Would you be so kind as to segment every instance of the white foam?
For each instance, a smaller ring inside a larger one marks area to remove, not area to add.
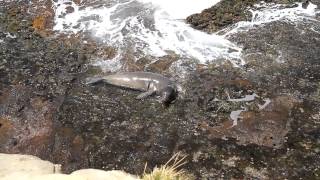
[[[121,60],[121,56],[120,54],[116,54],[118,55],[112,59],[105,60],[103,59],[96,59],[94,60],[92,65],[97,66],[103,67],[104,70],[108,70],[110,72],[116,72],[120,70],[122,66]]]
[[[222,32],[227,32],[223,35],[226,36],[236,33],[240,31],[247,30],[252,28],[256,26],[260,26],[269,23],[277,21],[283,21],[291,23],[294,23],[306,21],[319,21],[315,19],[316,14],[320,12],[317,8],[317,5],[310,3],[307,8],[303,8],[302,3],[298,3],[296,7],[283,7],[283,5],[276,4],[270,3],[263,3],[257,4],[254,8],[249,11],[252,13],[252,21],[242,21],[237,23],[237,24],[230,28],[222,30]]]
[[[282,20],[284,20],[293,22],[305,19],[306,18],[315,16],[317,11],[316,10],[317,6],[311,3],[306,7],[308,8],[303,8],[303,7],[302,3],[300,3],[296,5],[298,6],[296,7],[290,8],[281,8],[281,5],[272,5],[264,7],[266,5],[262,4],[256,6],[258,9],[261,8],[263,9],[259,10],[252,10],[252,17],[253,17],[251,22],[257,24],[261,24]]]
[[[191,59],[195,59],[202,63],[210,62],[220,58],[229,59],[234,65],[246,63],[241,58],[241,49],[225,38],[230,34],[275,21],[299,22],[306,20],[317,21],[314,17],[319,11],[314,4],[310,3],[307,8],[303,8],[300,2],[297,7],[291,8],[286,8],[280,5],[263,3],[256,5],[251,11],[253,15],[252,21],[246,22],[240,22],[229,28],[222,30],[224,35],[220,36],[216,34],[210,35],[192,28],[183,21],[189,15],[200,12],[204,9],[215,5],[219,0],[184,1],[180,0],[116,0],[110,1],[104,0],[100,0],[98,6],[93,3],[89,5],[78,6],[71,0],[58,0],[54,3],[55,17],[55,23],[54,30],[65,33],[89,33],[99,41],[106,43],[107,45],[116,47],[120,53],[129,51],[133,53],[135,59],[148,55],[159,57],[167,55],[169,51],[180,55],[182,60]],[[122,53],[115,60],[99,62],[96,59],[95,64],[103,67],[107,70],[112,70],[122,68],[118,60],[122,58]],[[68,14],[65,9],[69,6],[73,7],[74,12]]]
[[[116,46],[120,51],[130,49],[134,52],[135,58],[139,58],[145,55],[160,57],[166,55],[169,51],[174,52],[184,58],[198,59],[200,63],[205,63],[220,58],[227,58],[233,60],[240,61],[241,49],[223,37],[213,34],[210,35],[192,28],[182,20],[191,14],[201,12],[201,10],[210,7],[220,0],[204,0],[199,2],[191,1],[174,0],[170,1],[166,0],[120,0],[113,4],[98,7],[90,6],[80,7],[70,0],[60,0],[54,2],[55,16],[55,23],[54,30],[65,33],[72,33],[89,32],[95,37],[111,46]],[[72,6],[75,12],[66,14],[66,6]],[[107,66],[111,66],[111,64],[105,65]]]
[[[138,0],[141,2],[146,3],[150,3],[154,5],[160,9],[164,11],[162,12],[168,14],[170,18],[177,19],[184,19],[188,16],[195,13],[199,13],[203,10],[212,6],[219,2],[221,0],[207,0],[193,1],[187,0],[189,1],[183,0]]]

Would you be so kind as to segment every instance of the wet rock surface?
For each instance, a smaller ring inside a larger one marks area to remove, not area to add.
[[[54,142],[55,132],[54,126],[57,109],[63,100],[67,90],[77,78],[82,69],[85,58],[78,49],[69,47],[65,42],[52,39],[44,39],[37,33],[32,25],[32,16],[25,16],[27,4],[20,3],[19,6],[7,4],[7,6],[1,6],[1,12],[6,12],[1,15],[0,50],[0,57],[1,61],[0,72],[0,94],[1,138],[1,152],[14,153],[22,153],[36,155],[42,158],[48,158],[51,153]],[[12,23],[15,23],[12,29]]]
[[[183,167],[199,178],[205,179],[224,178],[228,179],[255,178],[265,179],[284,178],[293,179],[297,178],[312,179],[319,178],[320,124],[320,51],[320,33],[311,30],[307,24],[296,27],[287,23],[276,22],[235,35],[230,38],[244,47],[244,58],[247,64],[237,68],[227,61],[206,66],[199,66],[197,70],[190,73],[182,85],[185,92],[181,92],[177,101],[169,107],[165,107],[152,98],[140,101],[135,99],[138,92],[103,84],[91,86],[84,84],[84,78],[100,71],[86,66],[91,56],[113,56],[114,48],[102,48],[93,43],[81,44],[81,37],[75,35],[69,38],[48,36],[41,33],[51,26],[42,26],[37,14],[27,14],[28,4],[20,2],[19,6],[8,3],[0,8],[0,54],[0,152],[32,154],[63,165],[63,172],[69,172],[81,168],[120,169],[135,174],[142,174],[147,161],[149,168],[165,163],[174,152],[181,151],[188,156],[189,162]],[[168,68],[178,57],[169,56],[149,66],[146,70],[167,74]],[[127,64],[127,70],[143,70],[149,59],[140,59],[140,66]],[[95,50],[99,48],[105,49],[101,55]],[[246,1],[241,7],[249,6]]]
[[[240,1],[234,0],[226,1],[226,0],[218,3],[210,8],[204,10],[200,13],[191,15],[185,20],[196,29],[207,31],[205,32],[211,33],[215,32],[227,27],[240,21],[250,21],[252,17],[252,12],[251,14],[250,9],[254,9],[254,5],[261,1],[255,0],[248,0]],[[310,2],[317,4],[319,4],[319,1],[293,0],[265,0],[264,3],[272,3],[281,4],[286,7],[296,7],[295,2],[302,2],[306,8]]]

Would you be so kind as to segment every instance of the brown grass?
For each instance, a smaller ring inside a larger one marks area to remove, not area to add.
[[[170,158],[166,164],[159,167],[155,167],[151,173],[148,173],[144,172],[144,174],[142,178],[142,180],[193,180],[194,178],[193,176],[189,174],[185,171],[181,169],[179,171],[179,169],[182,165],[186,164],[185,158],[187,157],[185,156],[181,156],[181,154],[180,153],[176,153]],[[147,164],[146,163],[145,170],[147,166]]]

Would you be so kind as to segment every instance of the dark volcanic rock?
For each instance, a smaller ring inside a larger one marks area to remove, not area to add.
[[[211,138],[218,138],[229,137],[237,139],[239,144],[248,144],[253,143],[258,145],[271,147],[276,148],[282,145],[286,140],[286,136],[289,131],[290,127],[290,114],[291,110],[297,102],[291,97],[281,96],[271,100],[272,103],[267,105],[265,109],[262,109],[258,111],[249,111],[241,112],[240,116],[241,120],[234,127],[231,121],[225,121],[220,126],[210,127],[206,122],[202,122],[200,126],[203,130],[207,131]]]
[[[86,57],[106,56],[112,58],[115,50],[90,42],[85,45],[81,44],[81,36],[75,35],[68,39],[63,36],[46,38],[38,30],[34,32],[34,14],[28,15],[21,1],[18,7],[15,3],[1,7],[0,20],[0,115],[0,152],[32,154],[62,164],[65,172],[83,168],[122,169],[135,174],[141,174],[147,161],[148,170],[167,161],[174,152],[181,151],[188,156],[189,163],[183,167],[200,179],[279,179],[317,179],[319,175],[320,159],[319,155],[320,89],[319,33],[315,31],[317,24],[307,23],[298,25],[276,22],[232,36],[231,39],[243,46],[244,59],[248,64],[237,69],[227,62],[201,66],[187,77],[182,85],[184,92],[179,93],[179,99],[169,107],[164,107],[152,97],[141,101],[135,99],[138,92],[105,84],[85,85],[83,78],[97,73],[97,69],[85,69]],[[128,65],[134,70],[143,69],[144,65],[149,64],[149,70],[166,74],[169,66],[177,57],[165,57],[151,65],[149,59],[140,59],[134,68],[127,57]],[[232,126],[231,112],[241,110],[237,125]],[[250,1],[245,1],[240,9],[246,7]],[[249,95],[255,98],[247,100],[241,99]],[[100,48],[105,50],[100,54],[96,50]]]
[[[240,21],[250,20],[251,19],[251,15],[249,11],[247,11],[248,7],[252,6],[259,1],[255,0],[248,0],[244,1],[230,0],[220,1],[217,5],[211,7],[211,8],[205,10],[198,14],[190,15],[192,16],[187,17],[187,22],[191,24],[194,28],[204,30],[208,32],[215,32],[231,24],[233,24]]]
[[[0,7],[8,13],[0,13],[0,21],[2,22],[0,26],[0,39],[2,40],[0,44],[0,115],[1,123],[0,128],[1,140],[0,151],[10,153],[22,153],[36,155],[42,158],[50,159],[51,157],[55,134],[55,118],[57,109],[64,97],[66,91],[74,81],[77,75],[81,72],[85,59],[80,49],[75,49],[67,46],[65,42],[58,40],[41,38],[38,34],[33,31],[30,16],[26,16],[25,5],[21,2],[18,7],[14,4]],[[13,28],[10,24],[15,23]]]
[[[0,107],[1,111],[0,115],[1,121],[1,142],[0,152],[31,154],[41,157],[47,157],[47,154],[51,154],[51,149],[53,142],[53,127],[54,105],[49,101],[43,98],[31,95],[31,88],[27,88],[22,86],[17,85],[7,89],[3,89],[1,92],[0,101],[1,102]]]
[[[236,23],[240,21],[250,21],[252,17],[252,13],[248,10],[261,1],[255,0],[244,0],[240,1],[236,0],[223,0],[210,8],[204,10],[200,13],[191,15],[186,18],[187,23],[191,24],[194,28],[205,31],[211,33],[218,31],[228,26]],[[272,2],[274,3],[287,4],[289,5],[295,2],[300,2],[303,0],[265,0],[264,2],[268,3]]]

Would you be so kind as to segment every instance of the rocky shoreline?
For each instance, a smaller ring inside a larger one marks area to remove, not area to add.
[[[217,4],[216,5],[204,10],[200,13],[191,15],[186,18],[187,23],[191,24],[193,28],[205,31],[209,33],[213,33],[223,29],[238,22],[243,21],[250,21],[252,17],[250,10],[256,8],[253,6],[257,4],[262,1],[256,0],[245,0],[243,1],[231,0],[229,1],[222,1]],[[306,8],[310,2],[315,4],[319,6],[319,1],[299,0],[266,0],[265,3],[271,3],[280,4],[286,7],[293,7],[297,6],[296,2],[300,2],[303,3],[303,7]]]
[[[185,90],[176,103],[166,108],[151,98],[140,102],[134,98],[138,92],[130,91],[102,84],[95,86],[88,86],[83,83],[83,78],[98,71],[88,66],[88,60],[95,55],[98,46],[94,43],[82,44],[79,36],[70,37],[56,36],[50,31],[52,14],[49,8],[38,12],[47,12],[44,17],[26,10],[34,7],[23,1],[18,4],[6,2],[0,8],[0,153],[18,153],[35,155],[43,159],[61,163],[64,172],[70,172],[80,168],[121,169],[133,174],[142,174],[146,161],[150,169],[157,165],[164,164],[175,152],[180,151],[188,156],[188,163],[182,167],[200,179],[226,178],[293,179],[297,178],[316,179],[320,177],[320,141],[320,71],[320,39],[320,33],[309,28],[309,24],[300,24],[298,28],[290,23],[276,22],[231,36],[232,40],[243,47],[243,52],[246,63],[243,67],[235,67],[227,61],[199,67],[189,75],[183,86]],[[250,18],[243,10],[257,1],[244,1],[235,7],[233,3],[241,1],[222,1],[220,5],[208,9],[201,14],[191,16],[186,20],[196,28],[209,32],[213,32],[238,21]],[[153,69],[163,74],[170,64],[154,65]],[[238,110],[240,118],[235,126],[229,114]],[[221,14],[230,16],[230,19],[212,18],[218,8]],[[221,6],[226,3],[234,7],[235,13],[228,13]],[[137,64],[128,64],[128,69],[137,70]],[[236,101],[247,96],[254,97],[250,100]],[[50,1],[41,2],[50,7]]]

